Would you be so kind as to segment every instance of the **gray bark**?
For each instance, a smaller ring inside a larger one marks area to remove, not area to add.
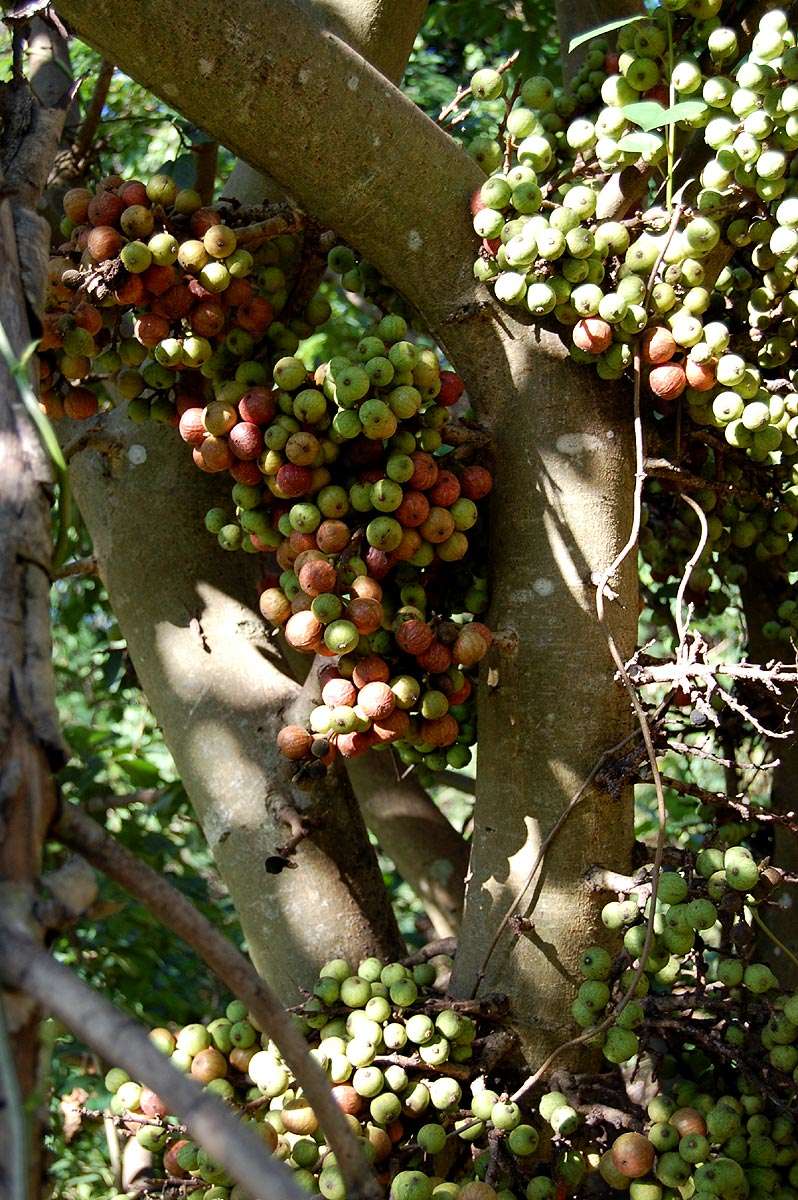
[[[324,958],[339,955],[356,960],[369,954],[394,955],[399,951],[398,933],[360,814],[345,778],[333,771],[326,784],[307,794],[290,786],[289,767],[275,747],[282,711],[301,690],[285,668],[256,608],[258,564],[248,557],[230,558],[202,528],[203,512],[221,500],[219,482],[196,471],[187,448],[157,426],[132,426],[120,411],[102,419],[102,435],[70,457],[71,477],[80,510],[89,517],[97,561],[146,695],[152,705],[240,918],[254,964],[286,1000],[297,995],[297,988],[311,984]],[[317,826],[298,848],[291,867],[271,875],[266,867],[290,833],[279,812],[286,805],[302,812],[311,801]]]
[[[349,761],[345,767],[367,825],[422,902],[438,937],[454,935],[459,927],[462,914],[469,847],[414,778],[399,779],[390,755],[377,755],[370,751],[364,759]],[[402,77],[427,0],[306,0],[305,7],[396,84]],[[284,188],[240,160],[223,188],[224,195],[247,204],[285,197]],[[303,680],[307,662],[295,654],[290,660],[293,665],[300,658],[298,678]]]

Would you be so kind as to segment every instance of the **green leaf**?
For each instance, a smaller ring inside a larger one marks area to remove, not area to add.
[[[179,155],[175,160],[163,163],[160,169],[160,173],[170,176],[179,188],[193,188],[196,182],[196,159],[192,153]]]
[[[642,154],[651,153],[658,149],[663,140],[657,135],[642,131],[626,134],[618,142],[618,148],[625,152]]]
[[[119,757],[116,762],[134,786],[139,787],[145,787],[154,786],[160,780],[160,772],[154,764],[143,758],[137,757]]]
[[[701,100],[685,100],[667,109],[655,101],[640,101],[624,106],[622,110],[624,116],[645,131],[667,126],[682,120],[694,119],[707,109],[706,103]]]
[[[639,21],[644,19],[649,15],[645,13],[639,14],[618,19],[591,30],[579,35],[571,40],[568,49],[570,53],[586,42],[602,35],[623,27],[630,23]]]

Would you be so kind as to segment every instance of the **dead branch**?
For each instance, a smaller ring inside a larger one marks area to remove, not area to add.
[[[254,1133],[243,1125],[219,1099],[203,1089],[198,1083],[176,1070],[153,1044],[145,1027],[116,1009],[28,937],[6,927],[0,928],[0,973],[7,984],[32,997],[107,1061],[115,1062],[153,1090],[184,1123],[191,1136],[251,1195],[267,1194],[275,1200],[302,1200],[304,1193],[293,1180],[290,1170],[273,1157]]]
[[[65,805],[55,826],[55,834],[145,905],[169,928],[193,948],[214,973],[249,1007],[256,1021],[278,1046],[287,1064],[302,1087],[333,1150],[353,1197],[378,1197],[379,1189],[341,1110],[333,1098],[329,1083],[321,1068],[309,1054],[306,1043],[273,991],[233,945],[206,920],[187,899],[161,876],[129,852],[89,817],[74,806]]]
[[[795,811],[783,812],[776,812],[746,803],[743,793],[732,796],[722,792],[714,792],[688,781],[679,780],[669,776],[663,776],[666,786],[681,795],[695,799],[704,804],[727,807],[737,812],[744,818],[763,823],[775,823],[782,824],[792,831],[798,833],[798,815]]]

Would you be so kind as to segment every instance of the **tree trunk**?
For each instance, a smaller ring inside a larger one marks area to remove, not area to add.
[[[479,754],[472,859],[454,981],[455,992],[508,991],[530,1059],[537,1061],[574,1031],[568,1007],[578,982],[576,966],[584,947],[597,939],[597,897],[585,887],[584,872],[595,861],[623,871],[630,858],[633,830],[630,797],[618,801],[593,788],[554,842],[534,889],[526,887],[542,840],[601,755],[629,732],[629,706],[618,685],[595,612],[591,575],[609,565],[623,544],[631,522],[632,454],[622,400],[587,371],[563,360],[552,337],[543,334],[531,363],[529,342],[507,352],[516,381],[517,404],[497,422],[497,486],[492,500],[491,557],[493,589],[492,624],[518,636],[518,652],[497,659],[495,686],[482,687],[478,714]],[[636,558],[632,554],[611,586],[620,595],[611,612],[615,636],[625,658],[633,651],[636,633]],[[519,914],[531,918],[533,926],[518,937],[506,928],[486,965],[486,957],[509,906],[525,891]]]
[[[4,584],[0,592],[0,905],[8,921],[36,935],[33,906],[44,840],[56,804],[51,770],[65,761],[54,704],[49,617],[52,467],[37,434],[5,356],[0,356],[0,576]],[[49,234],[46,222],[33,211],[58,142],[65,113],[31,107],[26,89],[8,86],[6,127],[12,131],[2,149],[3,174],[0,207],[0,325],[11,356],[18,361],[28,346],[42,310]],[[0,1021],[0,1049],[5,1069],[15,1070],[23,1098],[32,1095],[37,1079],[39,1009],[25,997],[7,992],[2,997],[4,1019]],[[10,1195],[21,1135],[15,1120],[26,1130],[28,1119],[9,1093],[0,1096],[0,1196]],[[28,1167],[32,1187],[39,1188],[39,1154],[34,1147]],[[28,1181],[16,1178],[14,1187],[25,1187]]]
[[[414,777],[401,778],[395,768],[393,756],[368,752],[365,758],[346,762],[346,769],[365,822],[412,889],[422,901],[435,933],[441,938],[457,933],[462,915],[469,847]],[[325,26],[341,37],[395,84],[401,79],[426,7],[426,0],[307,0],[306,7],[323,19]],[[224,196],[252,204],[286,196],[285,190],[272,179],[239,160],[224,187]],[[306,672],[306,659],[293,654],[288,661],[302,660],[296,677],[303,682]]]
[[[497,308],[474,283],[470,264],[476,250],[466,201],[485,176],[463,151],[359,56],[285,0],[229,0],[228,21],[237,29],[239,50],[234,59],[208,50],[204,33],[212,16],[209,0],[192,0],[176,14],[167,0],[152,0],[146,14],[130,9],[123,27],[112,0],[95,0],[89,15],[78,0],[62,0],[61,10],[85,36],[128,71],[260,170],[266,170],[318,219],[338,231],[415,304],[457,368],[495,437],[499,484],[492,504],[494,624],[512,627],[520,638],[518,651],[496,657],[499,682],[482,703],[475,850],[456,978],[458,991],[473,989],[487,945],[520,886],[541,830],[547,830],[592,765],[628,729],[628,713],[594,616],[591,573],[609,564],[629,532],[633,469],[630,422],[615,391],[569,363],[559,336],[525,326]],[[547,863],[532,933],[509,956],[507,940],[499,944],[486,981],[512,993],[529,1058],[536,1059],[559,1038],[577,953],[595,935],[595,902],[579,880],[590,861],[625,871],[631,846],[631,803],[594,795],[566,828]],[[612,585],[619,598],[610,606],[622,654],[634,645],[637,613],[635,563],[628,561]],[[147,52],[146,29],[154,20],[168,42],[187,51],[170,59],[169,72]],[[263,29],[280,28],[280,41],[264,46]],[[224,101],[236,96],[234,114]]]
[[[334,772],[310,794],[290,786],[290,766],[275,748],[282,712],[301,690],[282,663],[277,646],[267,636],[255,604],[258,564],[240,555],[232,561],[210,535],[201,536],[204,511],[220,501],[218,481],[197,473],[187,448],[158,426],[133,426],[121,412],[102,418],[101,434],[71,456],[70,471],[77,501],[92,533],[96,558],[145,692],[155,712],[241,920],[253,962],[286,1000],[296,997],[298,988],[312,983],[324,958],[340,955],[355,960],[373,953],[393,957],[400,951],[398,932],[363,822],[344,775]],[[280,849],[291,834],[283,814],[310,811],[314,827],[285,867]]]

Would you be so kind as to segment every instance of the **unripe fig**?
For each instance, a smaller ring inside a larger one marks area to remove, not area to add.
[[[669,1119],[669,1123],[676,1129],[682,1138],[690,1134],[697,1134],[702,1136],[706,1134],[706,1123],[702,1115],[695,1108],[683,1107],[676,1110]]]
[[[286,640],[296,649],[308,652],[315,650],[322,640],[323,634],[323,626],[309,611],[295,613],[288,621],[285,627]]]
[[[191,215],[202,207],[202,200],[198,192],[192,189],[185,188],[178,191],[174,201],[174,208],[176,212],[182,215]]]
[[[281,1110],[282,1119],[285,1127],[288,1132],[304,1136],[313,1134],[318,1127],[318,1122],[314,1112],[305,1099],[298,1098],[288,1101]]]
[[[119,223],[123,233],[129,238],[138,239],[149,237],[152,233],[154,226],[154,218],[151,209],[140,204],[132,204],[123,210],[119,219]]]
[[[168,207],[174,203],[178,192],[177,186],[172,178],[164,174],[156,174],[146,184],[147,195],[153,203]]]
[[[227,1060],[215,1047],[208,1047],[194,1056],[191,1066],[191,1075],[201,1083],[206,1084],[215,1079],[223,1079],[227,1073]]]
[[[64,195],[62,203],[65,215],[76,225],[84,225],[89,219],[89,206],[93,197],[91,191],[85,188],[77,187],[68,190]]]
[[[154,263],[159,266],[169,266],[177,260],[179,247],[177,240],[169,233],[157,233],[148,241],[147,246],[151,253]]]
[[[421,1171],[408,1170],[410,1171],[402,1171],[395,1175],[391,1183],[390,1200],[431,1200],[433,1192],[433,1181]]]
[[[225,225],[220,223],[212,226],[206,231],[203,237],[203,245],[208,254],[217,259],[225,259],[236,249],[237,241],[234,231]]]
[[[266,588],[260,595],[258,604],[263,617],[275,625],[282,625],[286,623],[292,612],[292,608],[287,597],[280,588]]]

